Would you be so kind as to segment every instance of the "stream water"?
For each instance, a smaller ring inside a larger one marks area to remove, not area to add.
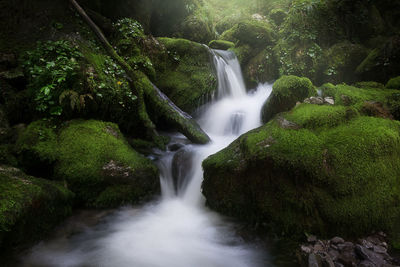
[[[213,49],[213,58],[217,72],[219,85],[217,95],[202,111],[198,121],[213,141],[206,145],[190,145],[185,138],[177,134],[172,136],[174,145],[160,156],[158,163],[161,173],[160,181],[163,194],[159,200],[140,207],[125,207],[107,216],[97,225],[86,228],[79,233],[61,237],[41,243],[33,248],[23,257],[22,266],[66,266],[153,267],[244,267],[271,266],[266,252],[254,245],[248,244],[235,234],[233,225],[221,216],[205,208],[205,200],[201,192],[203,173],[201,163],[208,156],[222,149],[242,134],[260,125],[260,113],[262,105],[272,91],[269,84],[260,85],[254,90],[246,92],[238,60],[233,53]]]

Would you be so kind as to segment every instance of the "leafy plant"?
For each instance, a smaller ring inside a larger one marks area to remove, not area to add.
[[[39,42],[35,49],[26,53],[23,58],[23,65],[29,79],[29,89],[33,99],[37,111],[50,115],[55,116],[61,115],[63,110],[59,100],[61,94],[65,91],[69,91],[73,88],[81,86],[79,83],[80,67],[78,61],[82,56],[77,47],[71,44],[69,41],[62,40],[60,41],[50,41],[43,43]]]

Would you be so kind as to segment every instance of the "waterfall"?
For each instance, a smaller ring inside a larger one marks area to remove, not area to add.
[[[217,98],[207,106],[198,120],[203,129],[210,137],[212,141],[206,145],[190,145],[183,136],[178,134],[172,135],[172,143],[169,150],[164,153],[158,163],[161,175],[160,179],[162,191],[162,196],[160,200],[138,208],[123,208],[101,225],[66,240],[54,240],[35,247],[27,258],[27,262],[31,263],[35,266],[76,266],[161,267],[241,267],[270,266],[266,259],[256,250],[235,235],[231,224],[204,206],[205,201],[201,191],[203,172],[201,164],[206,157],[226,147],[240,135],[261,125],[260,113],[263,104],[271,92],[271,85],[261,84],[254,90],[247,92],[244,83],[239,63],[234,53],[212,49],[213,58],[218,78],[218,87]]]

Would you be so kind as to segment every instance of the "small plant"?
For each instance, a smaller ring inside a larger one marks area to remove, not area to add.
[[[144,36],[144,32],[143,28],[141,24],[135,20],[130,18],[119,19],[115,24],[114,22],[114,27],[116,28],[123,38],[124,39],[131,39],[129,38],[137,39],[141,38]]]
[[[43,43],[39,43],[35,49],[26,53],[23,59],[23,65],[29,79],[29,89],[35,103],[35,107],[37,111],[48,114],[53,116],[57,116],[61,115],[63,110],[59,100],[64,91],[69,91],[76,87],[80,86],[78,82],[80,66],[78,61],[82,56],[77,47],[64,40],[59,41],[50,41]]]

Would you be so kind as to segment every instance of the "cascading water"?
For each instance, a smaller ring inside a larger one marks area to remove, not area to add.
[[[22,266],[73,266],[152,267],[219,267],[270,266],[267,258],[250,246],[245,244],[233,232],[232,225],[218,215],[204,207],[204,199],[201,193],[201,186],[203,175],[201,164],[206,157],[222,149],[242,134],[260,125],[260,109],[272,90],[270,85],[259,85],[257,89],[247,94],[238,61],[233,53],[224,51],[212,50],[219,82],[218,97],[205,110],[199,120],[200,124],[212,139],[211,143],[203,146],[188,144],[184,137],[178,135],[172,136],[176,146],[181,147],[178,151],[166,151],[158,162],[161,173],[162,198],[158,202],[152,203],[140,208],[124,208],[109,217],[100,225],[68,238],[59,238],[36,246],[25,258]]]

